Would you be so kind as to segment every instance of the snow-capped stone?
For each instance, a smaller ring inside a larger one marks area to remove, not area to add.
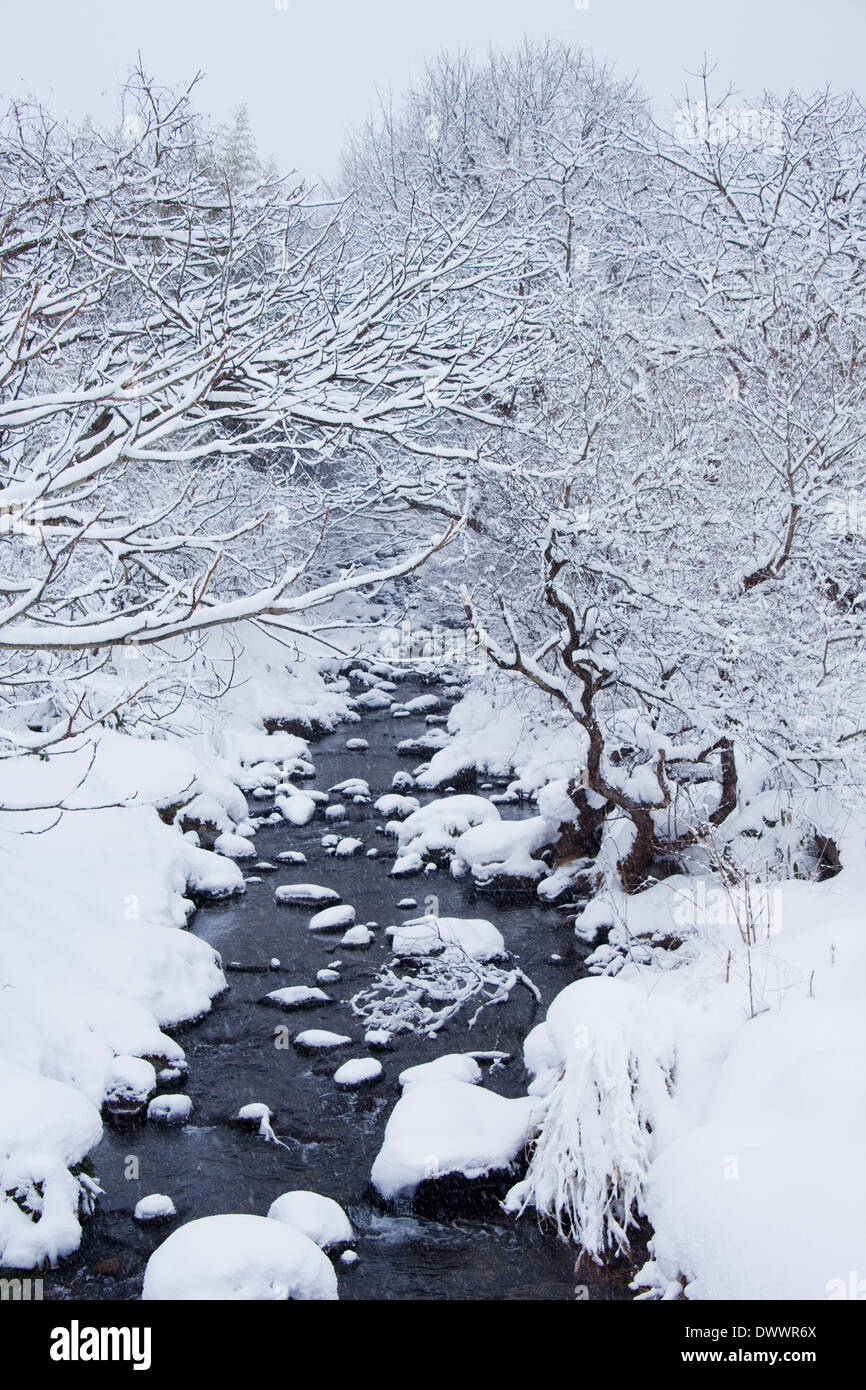
[[[499,877],[536,880],[549,871],[543,860],[534,857],[535,853],[551,843],[556,836],[555,824],[541,815],[521,821],[502,822],[475,826],[459,837],[454,847],[452,873],[458,876],[468,869],[479,884],[489,883]]]
[[[139,1200],[134,1208],[133,1217],[136,1221],[143,1223],[168,1219],[176,1215],[176,1207],[171,1197],[163,1194],[151,1194]]]
[[[356,914],[354,906],[344,904],[327,908],[313,915],[308,924],[309,930],[314,932],[332,930],[352,926],[355,922]]]
[[[397,904],[398,909],[411,909],[417,907],[417,901],[415,898],[407,897],[400,900]]]
[[[341,1087],[354,1088],[378,1080],[383,1072],[382,1064],[376,1058],[361,1058],[350,1060],[342,1064],[334,1074],[334,1083]]]
[[[234,859],[256,858],[256,848],[252,841],[240,835],[229,832],[224,832],[216,837],[213,848],[215,852]]]
[[[259,1126],[263,1120],[270,1121],[273,1115],[271,1107],[263,1102],[250,1102],[241,1107],[237,1114],[238,1121],[252,1125]]]
[[[346,741],[345,746],[348,751],[359,751],[369,749],[369,744],[367,740],[363,738],[351,738]]]
[[[329,792],[338,792],[346,796],[355,797],[360,796],[367,800],[370,798],[370,790],[368,782],[364,779],[355,777],[347,779],[329,788]]]
[[[142,1293],[142,1300],[337,1300],[337,1278],[329,1259],[308,1236],[282,1222],[254,1215],[232,1214],[201,1218],[179,1227],[154,1252],[147,1263]]]
[[[156,1071],[151,1063],[141,1058],[122,1055],[114,1057],[105,1093],[105,1100],[110,1103],[143,1103],[152,1095],[156,1088]]]
[[[439,698],[432,694],[423,694],[403,703],[403,708],[413,713],[420,713],[438,709],[440,704]]]
[[[340,803],[335,803],[328,806],[325,811],[325,816],[327,820],[332,821],[343,820],[346,816],[346,807]]]
[[[368,927],[361,925],[351,927],[341,938],[340,944],[345,946],[354,947],[361,947],[369,945],[373,939],[373,933]]]
[[[285,1009],[294,1009],[308,1007],[324,1002],[330,1002],[330,996],[317,987],[297,986],[289,986],[271,992],[266,996],[267,1000]]]
[[[340,1256],[340,1263],[346,1266],[351,1266],[355,1264],[359,1261],[359,1257],[356,1251],[352,1250],[344,1250]]]
[[[277,854],[277,859],[282,863],[287,863],[299,865],[307,863],[307,857],[303,852],[295,850],[286,850]]]
[[[507,1099],[463,1080],[437,1079],[429,1074],[426,1078],[406,1086],[387,1123],[383,1143],[371,1170],[372,1185],[386,1200],[401,1195],[411,1196],[422,1181],[458,1172],[468,1179],[480,1177],[494,1170],[507,1169],[523,1149],[531,1134],[537,1101],[531,1098]]]
[[[451,1079],[477,1085],[481,1080],[481,1069],[476,1060],[471,1055],[454,1053],[441,1056],[428,1062],[415,1065],[406,1069],[399,1074],[398,1080],[401,1087],[438,1080]]]
[[[351,837],[345,837],[339,841],[335,848],[335,853],[336,857],[350,857],[363,847],[363,841],[357,838]]]
[[[417,874],[423,870],[424,864],[422,857],[419,853],[412,852],[397,857],[388,875],[394,877],[405,877]]]
[[[275,800],[275,808],[289,823],[299,827],[308,823],[314,816],[316,809],[316,801],[312,796],[296,790],[293,795],[279,795]]]
[[[182,1124],[187,1120],[192,1110],[192,1102],[188,1095],[171,1093],[154,1097],[149,1103],[147,1109],[147,1118],[154,1122],[164,1124]]]
[[[282,1222],[305,1235],[321,1249],[325,1250],[351,1242],[354,1234],[350,1221],[341,1206],[332,1199],[310,1191],[298,1190],[281,1194],[271,1205],[267,1214],[268,1218]]]
[[[340,895],[332,889],[321,885],[307,883],[280,885],[275,892],[275,901],[282,905],[307,906],[312,904],[321,905],[337,904],[340,900]]]
[[[340,982],[341,976],[338,970],[330,968],[323,968],[317,971],[316,976],[317,981],[321,984],[327,984]]]
[[[404,819],[420,808],[420,802],[414,797],[392,792],[379,797],[374,804],[374,809],[387,818],[394,817],[398,819]],[[396,827],[393,833],[397,833]]]
[[[363,694],[357,697],[356,703],[360,707],[367,710],[389,709],[393,703],[392,698],[380,689],[372,688]]]
[[[487,798],[466,794],[461,794],[437,799],[409,815],[398,828],[400,850],[402,854],[417,852],[427,856],[451,852],[462,836],[472,828],[495,824],[498,830],[506,831],[497,809]]]
[[[352,1041],[349,1036],[318,1029],[310,1029],[297,1034],[293,1040],[294,1046],[300,1050],[313,1052],[346,1045]]]
[[[426,915],[386,929],[391,939],[392,949],[397,956],[420,956],[433,954],[444,949],[455,948],[476,960],[483,962],[501,959],[507,955],[503,935],[493,924],[484,919],[464,919]]]

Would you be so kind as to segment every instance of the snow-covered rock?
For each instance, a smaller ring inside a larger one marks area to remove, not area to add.
[[[170,1093],[154,1097],[149,1103],[147,1109],[147,1118],[152,1122],[169,1125],[178,1125],[184,1123],[189,1117],[192,1111],[192,1102],[189,1096],[176,1093]]]
[[[357,925],[350,928],[342,937],[340,944],[349,947],[363,947],[369,945],[373,939],[373,933],[366,925]]]
[[[542,860],[534,857],[535,852],[551,844],[556,839],[556,829],[552,822],[540,816],[520,821],[501,821],[477,826],[465,832],[455,842],[451,873],[458,877],[468,869],[479,885],[486,885],[500,878],[537,880],[549,871]]]
[[[233,859],[246,859],[255,858],[256,852],[254,842],[240,834],[235,834],[228,832],[224,832],[216,837],[213,848],[215,852],[229,857]]]
[[[370,1174],[374,1186],[384,1199],[413,1195],[420,1183],[456,1172],[468,1179],[480,1178],[494,1170],[508,1169],[522,1151],[532,1131],[535,1102],[529,1098],[507,1099],[463,1080],[438,1079],[435,1073],[406,1086],[388,1121],[382,1146]]]
[[[418,1064],[408,1068],[399,1074],[398,1080],[401,1087],[438,1080],[451,1079],[478,1085],[481,1080],[481,1069],[474,1057],[466,1054],[446,1054],[429,1062]]]
[[[176,1215],[176,1207],[171,1197],[161,1194],[151,1194],[139,1200],[134,1208],[133,1217],[136,1221],[143,1223],[166,1220]]]
[[[275,808],[289,823],[299,827],[307,824],[314,817],[316,810],[316,799],[303,792],[295,791],[290,795],[278,795],[275,800]]]
[[[398,819],[404,819],[420,808],[420,803],[417,798],[393,792],[379,797],[374,804],[374,808],[384,817],[389,818],[394,817]]]
[[[334,1081],[337,1086],[348,1088],[355,1088],[377,1080],[381,1077],[383,1070],[382,1063],[374,1058],[361,1058],[349,1060],[342,1064],[334,1074]]]
[[[497,808],[485,798],[467,794],[440,798],[412,812],[397,828],[401,855],[418,854],[427,857],[434,855],[450,855],[459,839],[471,828],[495,823],[498,830],[503,828]]]
[[[152,1253],[146,1268],[142,1293],[142,1300],[337,1300],[337,1278],[329,1260],[309,1237],[283,1222],[253,1215],[233,1214],[201,1218],[179,1227]]]
[[[296,1009],[314,1006],[319,1003],[330,1002],[330,996],[318,987],[300,986],[288,986],[268,993],[266,1000],[277,1006],[287,1009]]]
[[[348,1036],[325,1030],[311,1029],[297,1034],[293,1040],[294,1046],[303,1051],[314,1052],[344,1046],[353,1040]]]
[[[502,933],[491,923],[483,919],[464,919],[426,915],[395,926],[387,927],[387,933],[391,939],[392,949],[396,955],[408,957],[429,955],[447,948],[458,948],[473,959],[484,962],[501,959],[507,954]]]
[[[356,915],[355,908],[350,905],[342,904],[326,908],[312,916],[308,924],[309,930],[315,932],[333,930],[350,926],[354,924]]]
[[[321,1249],[325,1250],[348,1244],[353,1240],[354,1234],[350,1221],[341,1206],[332,1199],[310,1191],[298,1190],[282,1194],[271,1205],[267,1214],[268,1218],[282,1222],[305,1235]]]
[[[321,885],[306,883],[281,885],[275,891],[275,901],[281,905],[302,906],[317,905],[321,906],[340,903],[340,895],[332,889]]]

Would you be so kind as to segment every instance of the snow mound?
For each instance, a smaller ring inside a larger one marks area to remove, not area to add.
[[[83,1193],[76,1178],[69,1172],[102,1137],[102,1124],[97,1106],[78,1090],[0,1059],[0,1264],[32,1269],[46,1259],[53,1263],[76,1249],[80,1241],[79,1207]]]
[[[363,947],[369,945],[373,939],[373,933],[369,928],[364,925],[358,925],[350,928],[345,933],[341,939],[340,945],[352,947]]]
[[[507,1169],[521,1152],[531,1134],[535,1102],[529,1098],[507,1099],[462,1080],[436,1079],[435,1073],[407,1086],[388,1120],[382,1146],[371,1171],[371,1182],[383,1198],[392,1199],[402,1195],[411,1197],[422,1181],[457,1172],[470,1179],[483,1176],[494,1170]]]
[[[332,889],[316,884],[303,883],[279,886],[275,891],[275,901],[281,905],[304,906],[312,904],[337,904],[340,900],[340,895]]]
[[[426,856],[451,853],[460,837],[472,828],[500,821],[499,810],[485,798],[467,794],[439,798],[411,813],[398,827],[398,838],[401,855],[417,854]]]
[[[548,872],[546,863],[533,857],[534,852],[550,844],[555,837],[555,831],[551,821],[539,816],[520,821],[490,823],[473,827],[460,836],[455,845],[451,873],[458,877],[468,869],[479,884],[489,883],[499,877],[537,879]]]
[[[139,1222],[147,1222],[167,1219],[176,1215],[176,1209],[173,1201],[170,1197],[163,1194],[151,1194],[139,1200],[135,1207],[133,1214],[134,1219]]]
[[[343,1035],[326,1030],[312,1029],[299,1032],[293,1040],[294,1046],[303,1051],[315,1051],[348,1045],[352,1040],[348,1035]]]
[[[313,916],[308,923],[308,929],[314,932],[331,930],[348,926],[354,924],[356,915],[354,907],[349,905],[338,905],[324,909]]]
[[[143,1301],[168,1300],[269,1300],[337,1300],[337,1279],[329,1260],[309,1237],[280,1221],[242,1213],[201,1218],[179,1227],[152,1253],[146,1268],[142,1293]]]
[[[147,1119],[157,1123],[170,1125],[185,1123],[192,1111],[192,1101],[188,1096],[180,1094],[167,1094],[156,1097],[149,1102],[147,1109]]]
[[[304,986],[289,986],[271,992],[266,996],[267,1000],[287,1009],[291,1009],[307,1007],[330,1000],[330,996],[319,988]]]
[[[275,800],[275,808],[289,823],[299,827],[307,824],[315,814],[317,802],[310,796],[300,791],[295,791],[291,794],[277,796]]]
[[[482,962],[502,959],[507,955],[503,934],[491,923],[483,919],[464,919],[426,915],[387,929],[394,954],[398,956],[425,956],[450,948],[457,948],[473,959]]]
[[[298,1190],[282,1194],[271,1205],[267,1214],[268,1218],[282,1222],[305,1235],[322,1250],[351,1243],[354,1234],[350,1221],[341,1206],[334,1200],[311,1191]]]
[[[349,1088],[360,1086],[379,1079],[383,1072],[382,1064],[377,1059],[371,1058],[350,1059],[340,1066],[334,1074],[334,1082],[339,1086]]]
[[[384,817],[389,819],[393,817],[404,819],[416,811],[420,809],[420,803],[417,798],[392,792],[379,797],[374,804],[374,809]]]
[[[428,1062],[410,1067],[401,1072],[398,1078],[399,1084],[404,1088],[409,1085],[439,1080],[451,1079],[475,1085],[481,1081],[481,1070],[477,1062],[472,1056],[465,1054],[446,1054]]]

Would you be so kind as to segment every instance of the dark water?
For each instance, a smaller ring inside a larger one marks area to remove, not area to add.
[[[453,1051],[500,1049],[512,1060],[485,1073],[482,1083],[506,1096],[524,1095],[528,1078],[521,1063],[521,1041],[559,990],[582,973],[582,948],[562,911],[529,902],[503,902],[474,896],[471,886],[451,879],[446,870],[406,879],[389,879],[395,841],[375,828],[383,819],[371,807],[334,795],[346,806],[346,821],[328,825],[320,814],[306,827],[263,826],[255,838],[259,856],[272,861],[282,849],[300,849],[308,856],[306,866],[281,865],[238,900],[199,909],[191,929],[220,951],[230,987],[204,1019],[174,1031],[186,1051],[193,1112],[188,1125],[171,1131],[143,1124],[107,1132],[93,1155],[93,1170],[105,1190],[78,1253],[45,1278],[45,1298],[137,1299],[148,1255],[180,1221],[223,1212],[266,1213],[271,1202],[284,1191],[303,1187],[334,1198],[346,1209],[354,1227],[359,1262],[350,1269],[337,1265],[342,1299],[573,1299],[575,1252],[527,1213],[518,1221],[500,1211],[492,1193],[452,1199],[446,1211],[386,1210],[369,1189],[369,1175],[389,1115],[400,1093],[397,1077],[403,1067]],[[487,1008],[470,1031],[460,1015],[433,1040],[400,1034],[391,1050],[380,1054],[385,1075],[359,1092],[338,1090],[332,1072],[346,1058],[368,1055],[362,1020],[353,1017],[347,1001],[370,981],[389,954],[383,928],[417,914],[395,906],[403,897],[416,897],[420,914],[426,894],[437,894],[441,915],[486,917],[499,927],[511,952],[542,994],[541,1005],[519,984],[506,1004]],[[377,712],[310,746],[317,777],[305,785],[324,789],[351,776],[367,779],[373,799],[390,789],[394,771],[414,768],[422,759],[399,757],[396,742],[425,732],[424,715],[398,720]],[[274,887],[291,881],[329,885],[356,908],[357,922],[378,922],[374,943],[366,950],[339,947],[339,933],[324,935],[307,931],[310,910],[274,905]],[[316,970],[341,960],[341,983],[323,986],[336,1002],[283,1013],[260,1003],[267,992],[286,985],[315,984]],[[276,1045],[275,1031],[285,1024],[291,1036],[305,1028],[325,1028],[352,1036],[353,1046],[309,1056]],[[138,1198],[155,1191],[172,1196],[179,1215],[168,1225],[144,1227],[131,1219]],[[241,1105],[262,1101],[272,1107],[274,1128],[286,1149],[232,1123]],[[627,1298],[628,1269],[589,1277],[592,1298]],[[349,860],[329,857],[319,841],[331,831],[360,837],[365,847]],[[369,740],[369,750],[347,751],[345,742],[355,735]],[[407,679],[396,698],[409,699],[423,688]],[[509,805],[503,815],[531,814],[530,809]],[[372,845],[383,851],[377,860],[364,857]]]

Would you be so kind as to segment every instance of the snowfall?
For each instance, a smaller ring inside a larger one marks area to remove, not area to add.
[[[748,1299],[834,1298],[866,1260],[866,1219],[848,1179],[866,1166],[866,931],[866,818],[815,796],[801,811],[839,846],[841,873],[817,883],[791,875],[775,883],[752,933],[741,931],[747,907],[700,863],[633,896],[603,887],[576,919],[577,936],[592,946],[587,975],[568,984],[540,1013],[524,1044],[525,1096],[506,1100],[472,1057],[430,1032],[430,1062],[404,1071],[370,1177],[383,1201],[405,1196],[443,1175],[516,1171],[505,1205],[517,1221],[545,1217],[554,1240],[580,1234],[590,1256],[625,1247],[632,1232],[621,1211],[639,1213],[650,1232],[649,1257],[632,1282],[635,1298]],[[185,929],[196,903],[243,893],[242,862],[255,856],[255,790],[277,786],[276,810],[289,824],[304,824],[321,809],[293,780],[311,761],[309,743],[292,733],[264,731],[276,715],[353,727],[365,709],[402,711],[392,694],[373,681],[360,698],[332,688],[311,646],[287,665],[285,648],[249,632],[237,692],[152,736],[93,730],[64,752],[0,762],[0,846],[6,862],[0,953],[0,1264],[25,1270],[55,1264],[77,1248],[100,1187],[82,1166],[101,1138],[103,1107],[114,1100],[153,1101],[162,1075],[183,1076],[186,1060],[172,1030],[206,1012],[227,983],[214,950]],[[564,785],[583,753],[576,732],[549,714],[528,722],[492,677],[469,685],[444,725],[432,729],[417,790],[438,793],[428,805],[395,791],[376,804],[392,835],[396,876],[435,864],[482,887],[493,879],[529,882],[543,902],[561,893],[564,877],[540,856],[564,816]],[[149,1260],[143,1298],[333,1299],[339,1295],[334,1263],[322,1248],[348,1246],[353,1234],[345,1214],[316,1193],[288,1193],[259,1215],[220,1214],[175,1226]],[[502,934],[482,917],[440,918],[410,913],[390,934],[395,963],[410,957],[447,972],[458,956],[506,991],[514,985]],[[760,764],[742,762],[741,805],[726,825],[727,843],[741,849],[781,834],[779,808]],[[275,887],[277,902],[303,904],[311,931],[365,930],[325,883]],[[533,802],[525,819],[504,821],[493,798],[443,791],[465,769],[512,779],[508,790]],[[383,1067],[355,1041],[352,1057],[334,1059],[336,1085],[375,1086]],[[347,1034],[297,1029],[296,1046],[326,1052],[350,1041]],[[171,1217],[171,1193],[148,1198],[138,1218]],[[306,999],[278,989],[274,1006],[300,1010]],[[351,786],[332,794],[332,806],[368,792]],[[212,827],[214,850],[202,848],[196,826]],[[371,1018],[368,1040],[384,1030]]]

